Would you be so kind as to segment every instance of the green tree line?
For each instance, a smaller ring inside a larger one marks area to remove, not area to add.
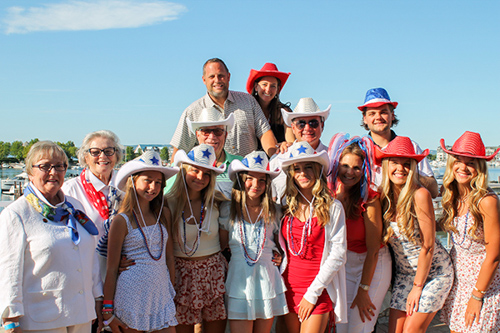
[[[25,145],[20,141],[6,142],[0,141],[0,161],[15,161],[19,162],[25,159],[32,145],[40,140],[36,138],[31,140]],[[65,152],[69,159],[76,156],[77,148],[73,141],[69,141],[65,143],[60,142],[56,142]]]

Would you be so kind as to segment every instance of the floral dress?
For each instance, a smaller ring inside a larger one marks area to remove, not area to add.
[[[447,323],[451,330],[459,332],[488,332],[495,333],[500,332],[500,265],[497,269],[489,288],[484,296],[479,323],[475,323],[467,330],[465,326],[465,312],[474,287],[475,287],[481,266],[486,256],[483,224],[479,225],[476,232],[476,239],[467,234],[474,222],[472,215],[468,213],[459,217],[455,217],[454,222],[459,234],[452,234],[453,246],[450,254],[455,267],[455,282],[448,297],[441,313],[441,320]]]
[[[408,240],[400,231],[396,222],[389,222],[395,233],[389,238],[389,243],[394,252],[396,265],[395,280],[393,287],[390,307],[402,311],[406,311],[407,298],[413,287],[414,280],[417,269],[418,259],[421,248],[421,238],[418,228],[415,229],[416,244]],[[432,313],[438,311],[443,305],[452,286],[454,273],[452,263],[449,255],[437,239],[436,241],[430,270],[425,283],[419,301],[418,312],[427,313]]]

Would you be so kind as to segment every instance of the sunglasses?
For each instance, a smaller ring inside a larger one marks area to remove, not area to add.
[[[310,125],[308,126],[315,129],[318,128],[318,127],[320,123],[317,119],[313,119],[308,121],[303,120],[299,120],[295,121],[295,125],[299,130],[303,130],[305,128],[306,124]]]
[[[108,147],[104,149],[94,148],[90,148],[88,151],[89,154],[94,157],[97,157],[101,155],[101,153],[103,153],[107,156],[112,156],[115,154],[116,150],[116,148],[114,147]]]
[[[220,128],[200,128],[199,130],[204,136],[208,136],[212,133],[216,136],[222,136],[225,132],[225,130]]]

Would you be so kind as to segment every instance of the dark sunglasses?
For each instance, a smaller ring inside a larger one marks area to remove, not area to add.
[[[299,130],[303,130],[305,128],[306,124],[309,124],[310,127],[315,129],[318,128],[318,127],[320,123],[317,119],[312,119],[307,122],[304,120],[299,120],[295,121],[295,125]]]
[[[225,130],[220,128],[200,128],[199,130],[204,136],[208,136],[211,134],[209,133],[214,133],[215,136],[222,136],[225,132]]]
[[[101,153],[103,153],[107,156],[112,156],[115,154],[116,150],[116,148],[114,147],[108,147],[104,149],[94,148],[92,148],[88,149],[89,154],[94,157],[97,157],[101,155]]]

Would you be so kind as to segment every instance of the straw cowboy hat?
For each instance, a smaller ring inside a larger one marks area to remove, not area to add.
[[[242,172],[255,172],[267,174],[273,179],[279,175],[281,171],[279,168],[273,171],[269,170],[269,161],[267,155],[262,151],[254,151],[244,157],[241,161],[236,159],[232,161],[229,166],[228,173],[229,177],[233,182],[236,178],[237,173]]]
[[[215,172],[216,174],[220,174],[224,172],[227,166],[223,163],[220,167],[215,166],[217,162],[215,152],[212,146],[205,144],[200,144],[192,149],[187,155],[184,150],[178,150],[174,157],[174,165],[179,167],[183,164],[188,164],[199,167],[205,168]]]
[[[319,116],[322,117],[323,121],[326,121],[330,113],[331,105],[329,105],[326,109],[322,111],[312,98],[301,98],[292,113],[282,109],[282,113],[283,119],[286,125],[290,127],[293,119],[301,117]]]
[[[283,88],[288,78],[291,73],[282,72],[278,70],[276,65],[272,63],[267,63],[259,70],[251,69],[250,74],[247,81],[246,88],[248,93],[251,94],[254,87],[255,81],[259,78],[267,76],[271,76],[279,79],[280,83],[280,90]]]
[[[414,148],[413,144],[410,138],[402,136],[398,136],[390,142],[383,151],[377,146],[375,146],[375,162],[380,165],[382,159],[390,157],[399,157],[415,159],[418,163],[429,154],[429,149],[425,149],[421,154],[416,154]]]
[[[366,94],[364,104],[358,107],[359,110],[363,112],[366,107],[377,107],[381,106],[385,104],[391,104],[395,109],[399,102],[392,102],[387,92],[384,88],[374,88],[368,90]]]
[[[451,150],[447,150],[446,148],[444,139],[441,139],[440,142],[441,148],[448,154],[469,157],[473,158],[484,159],[487,161],[491,161],[495,156],[499,152],[500,148],[497,148],[495,152],[492,155],[486,156],[486,152],[484,144],[479,133],[467,131],[459,137],[452,146]]]
[[[201,128],[205,127],[222,125],[227,127],[227,133],[231,130],[234,124],[234,115],[231,113],[225,120],[223,114],[219,110],[212,106],[207,108],[202,109],[198,121],[192,121],[186,117],[186,122],[188,126],[192,133],[196,134],[196,131]]]
[[[142,155],[138,157],[133,160],[126,163],[121,167],[117,173],[116,177],[117,187],[124,192],[127,179],[132,175],[139,172],[148,171],[158,171],[165,175],[165,181],[180,171],[178,167],[166,167],[162,166],[162,161],[161,161],[159,153],[155,151],[145,151]]]
[[[300,142],[296,142],[290,147],[289,147],[287,152],[276,158],[280,159],[282,169],[285,170],[291,165],[302,162],[315,162],[321,164],[323,167],[323,173],[327,175],[329,168],[329,159],[327,151],[316,152],[310,145],[307,141],[300,141]]]

